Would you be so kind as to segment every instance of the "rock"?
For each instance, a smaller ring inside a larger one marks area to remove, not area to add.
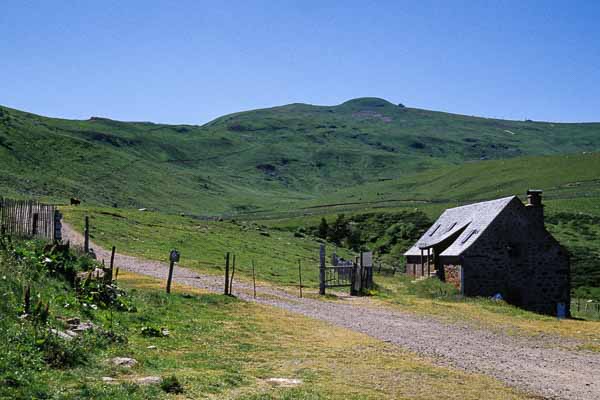
[[[157,346],[151,345],[146,348],[148,349],[157,349]]]
[[[75,338],[66,333],[55,329],[50,329],[50,332],[55,335],[65,340],[70,341],[74,339]]]
[[[76,326],[80,324],[80,319],[76,317],[72,317],[74,318],[67,318],[65,322],[70,325],[72,326]]]
[[[284,387],[292,387],[297,386],[302,384],[304,382],[300,379],[282,378],[270,378],[266,379],[266,383],[267,382],[274,385]]]
[[[104,269],[100,268],[96,268],[92,271],[88,271],[80,272],[77,274],[77,278],[81,281],[85,281],[90,275],[92,279],[103,279],[105,275]]]
[[[146,376],[148,377],[143,377],[135,379],[135,383],[142,385],[159,384],[162,382],[162,378],[157,376]]]
[[[92,276],[98,279],[103,278],[104,278],[105,273],[103,269],[99,268],[95,268],[92,273]]]
[[[84,322],[86,323],[81,323],[77,325],[71,327],[71,330],[75,332],[83,332],[89,330],[91,330],[95,328],[95,326],[93,323],[89,322]]]
[[[116,357],[110,360],[113,365],[129,368],[130,368],[138,364],[137,360],[133,359],[134,358],[120,357]]]
[[[102,377],[102,382],[110,384],[114,384],[118,382],[117,379],[110,377]]]

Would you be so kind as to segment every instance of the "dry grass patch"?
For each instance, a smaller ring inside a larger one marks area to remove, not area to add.
[[[201,309],[187,305],[185,299],[177,302],[177,316],[168,315],[174,311],[166,309],[154,316],[154,323],[166,324],[173,332],[172,337],[162,341],[154,357],[151,353],[142,364],[149,375],[159,370],[161,375],[176,374],[188,389],[187,395],[193,398],[266,399],[481,399],[484,392],[487,399],[528,399],[532,397],[517,391],[492,378],[433,365],[432,361],[365,335],[275,308],[232,300],[223,303],[216,301]],[[126,287],[143,291],[164,290],[164,282],[130,273],[125,273],[118,278]],[[217,298],[223,296],[208,295],[197,289],[175,284],[173,297],[182,292]],[[300,379],[301,384],[284,387],[268,382],[272,378]],[[142,352],[148,345],[148,339],[134,338],[130,344]],[[199,329],[198,324],[210,325],[210,329]],[[202,360],[213,365],[208,370]],[[215,318],[205,318],[210,313],[215,313]]]

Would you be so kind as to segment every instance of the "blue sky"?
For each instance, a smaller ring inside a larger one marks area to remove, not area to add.
[[[600,121],[600,2],[504,1],[287,1],[44,1],[4,0],[0,6],[0,104],[48,116],[82,119],[95,115],[117,119],[200,124],[227,113],[296,102],[329,105],[364,96],[375,96],[414,107],[490,117],[562,121]]]

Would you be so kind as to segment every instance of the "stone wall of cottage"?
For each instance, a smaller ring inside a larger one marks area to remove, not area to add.
[[[462,266],[457,264],[444,264],[444,278],[447,283],[454,285],[457,289],[461,290],[461,272]]]
[[[543,225],[543,213],[525,206],[517,199],[513,199],[496,219],[463,254],[464,294],[470,296],[492,296],[499,293],[510,303],[532,311],[555,315],[558,303],[565,303],[568,311],[570,304],[570,279],[568,254],[546,230]]]

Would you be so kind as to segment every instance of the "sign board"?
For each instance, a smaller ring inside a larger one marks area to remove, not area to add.
[[[566,317],[566,307],[565,303],[557,303],[557,318],[560,319],[565,319]]]
[[[362,252],[362,257],[363,267],[372,267],[373,265],[373,257],[372,252],[364,252],[363,254]]]
[[[173,249],[170,253],[170,261],[173,262],[179,262],[180,258],[180,253],[175,249]]]

